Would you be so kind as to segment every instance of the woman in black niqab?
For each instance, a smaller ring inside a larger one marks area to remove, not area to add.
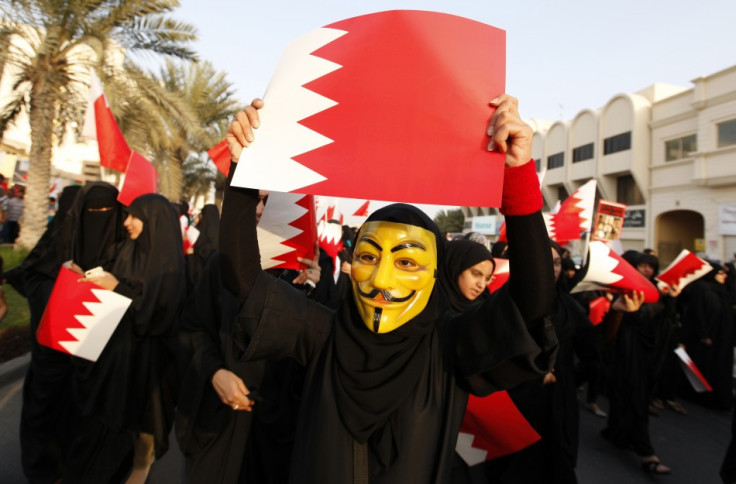
[[[131,237],[117,245],[117,256],[110,272],[117,280],[114,291],[132,299],[132,303],[95,364],[76,359],[78,366],[75,375],[75,391],[82,414],[82,426],[87,432],[79,434],[70,453],[77,460],[71,471],[70,482],[108,482],[115,472],[128,466],[130,453],[135,444],[134,471],[147,474],[154,457],[161,457],[168,449],[168,435],[173,419],[175,383],[175,322],[185,294],[185,277],[180,226],[176,214],[167,200],[160,195],[148,194],[136,198],[127,209],[128,215],[142,222],[142,229],[135,239],[131,230]]]
[[[68,187],[63,190],[59,210],[42,238],[24,263],[22,277],[31,312],[31,331],[35,334],[62,264],[72,259],[86,269],[98,266],[110,267],[114,253],[113,246],[123,238],[121,205],[117,201],[118,190],[106,182],[93,182],[81,187]],[[58,478],[61,473],[61,456],[67,445],[71,406],[69,389],[72,370],[69,355],[39,345],[33,338],[31,359],[24,386],[24,398],[21,419],[21,438],[22,460],[25,474],[32,481]]]

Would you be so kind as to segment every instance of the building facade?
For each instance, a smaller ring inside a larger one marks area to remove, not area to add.
[[[722,261],[736,258],[736,65],[713,74],[695,79],[691,88],[656,83],[636,93],[615,94],[602,108],[581,110],[571,121],[528,121],[534,129],[533,155],[539,172],[546,170],[542,182],[542,190],[547,210],[592,178],[597,180],[596,197],[627,204],[627,215],[621,240],[621,250],[652,248],[658,252],[662,263],[667,264],[684,248]],[[481,209],[463,209],[467,218],[480,213]]]

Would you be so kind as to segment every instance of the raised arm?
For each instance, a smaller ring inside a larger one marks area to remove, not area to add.
[[[541,214],[542,198],[534,163],[531,159],[533,132],[530,126],[522,121],[519,114],[517,99],[507,95],[502,95],[490,103],[497,107],[487,130],[491,139],[488,150],[505,153],[506,166],[504,176],[501,212],[506,216],[506,222],[510,264],[509,290],[512,297],[527,323],[539,320],[550,312],[554,296],[554,276],[546,228]]]
[[[254,130],[261,126],[257,110],[263,106],[263,101],[257,99],[239,113],[228,129],[227,142],[232,161],[228,183],[223,202],[220,227],[221,270],[224,286],[237,296],[239,302],[244,303],[261,269],[256,228],[256,208],[259,202],[258,190],[233,187],[230,184],[234,170],[243,150],[254,140]]]

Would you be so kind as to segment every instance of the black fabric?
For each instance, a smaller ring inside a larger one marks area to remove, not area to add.
[[[81,255],[81,240],[96,240],[95,244],[88,244],[84,255],[93,265],[109,264],[114,244],[122,238],[122,229],[120,205],[116,200],[118,191],[113,186],[103,182],[94,182],[81,187],[66,187],[62,193],[59,211],[42,238],[22,266],[22,279],[31,312],[31,333],[35,334],[62,263]],[[21,448],[24,471],[31,482],[52,482],[62,474],[63,456],[69,444],[69,427],[72,413],[70,393],[72,367],[69,355],[38,344],[34,337],[32,341],[31,360],[24,384],[24,397],[21,415]],[[114,223],[101,224],[90,222],[86,208],[94,205],[99,196],[112,205],[112,210],[106,213]]]
[[[511,260],[518,282],[511,285],[516,289],[535,294],[534,299],[508,292],[489,299],[459,320],[451,320],[436,313],[437,317],[406,328],[411,334],[392,335],[390,346],[396,347],[404,342],[400,338],[420,341],[409,348],[425,355],[410,383],[412,388],[383,424],[378,419],[375,433],[368,437],[370,480],[377,483],[414,482],[445,482],[467,398],[466,388],[493,391],[546,373],[557,349],[553,328],[544,323],[543,317],[550,310],[553,281],[550,256],[541,213],[509,218],[509,237],[518,244],[516,258]],[[340,355],[343,351],[373,347],[374,341],[361,341],[373,334],[357,318],[350,298],[336,314],[305,298],[304,294],[261,272],[258,258],[254,211],[257,200],[255,192],[230,187],[223,206],[222,223],[230,231],[221,231],[223,279],[226,287],[244,301],[238,320],[247,334],[246,358],[252,360],[290,356],[306,366],[305,385],[291,467],[290,482],[349,482],[353,477],[353,434],[348,429],[336,394],[344,376],[355,378],[354,388],[364,392],[363,375],[350,368],[336,369],[340,361],[352,365],[353,358]],[[373,220],[390,218],[400,223],[425,224],[428,218],[415,209],[406,210],[393,206],[381,214],[374,213]],[[390,404],[379,402],[370,410],[383,411]],[[547,264],[525,267],[524,259]],[[530,307],[521,309],[515,303],[517,296]],[[352,346],[348,349],[337,343],[338,338]],[[524,274],[531,267],[535,277]],[[427,315],[437,310],[428,305]],[[374,362],[386,356],[380,352]],[[513,238],[515,229],[522,233]]]
[[[207,204],[202,208],[200,218],[196,228],[200,232],[193,248],[193,254],[186,254],[186,262],[187,274],[189,282],[192,287],[197,283],[207,264],[210,258],[219,248],[220,215],[217,206],[213,204]]]
[[[88,270],[98,266],[103,266],[110,262],[109,247],[122,239],[124,233],[122,223],[122,207],[117,200],[118,191],[111,186],[102,182],[96,182],[85,189],[81,210],[73,210],[72,215],[78,228],[74,238],[71,257],[83,270]]]
[[[689,384],[684,385],[684,394],[690,399],[713,408],[725,410],[731,409],[733,405],[733,381],[732,377],[733,357],[733,347],[736,340],[734,328],[734,313],[730,295],[725,285],[716,282],[714,278],[719,269],[715,269],[698,281],[687,286],[682,296],[684,305],[682,317],[683,333],[683,341],[688,353],[705,378],[713,386],[713,391],[697,394]]]
[[[72,206],[77,195],[83,187],[79,185],[72,185],[64,188],[59,198],[57,211],[54,217],[48,224],[46,229],[40,239],[21,264],[15,268],[3,274],[7,281],[22,295],[26,298],[25,276],[27,270],[31,269],[48,277],[54,278],[58,272],[58,261],[64,256],[59,254],[56,249],[62,242],[62,228],[66,225],[67,215]]]
[[[114,291],[130,297],[133,301],[95,364],[75,357],[74,390],[82,422],[92,419],[104,423],[104,428],[120,434],[144,432],[153,434],[156,458],[164,454],[168,446],[168,435],[173,419],[175,383],[175,325],[185,293],[185,279],[180,225],[170,204],[163,196],[151,194],[137,197],[128,208],[128,212],[143,221],[143,228],[137,240],[127,239],[117,246],[117,257],[110,271],[120,280]],[[88,436],[78,435],[70,454],[81,461],[97,449],[90,449]],[[70,482],[85,481],[86,476],[69,476]],[[120,448],[118,453],[110,453],[122,459],[127,452]],[[116,469],[119,463],[110,461],[107,467]]]
[[[234,411],[220,400],[211,383],[212,377],[217,370],[224,368],[233,372],[242,379],[250,391],[259,392],[266,362],[244,362],[243,345],[232,336],[239,333],[233,326],[238,309],[237,298],[222,287],[219,266],[219,255],[215,253],[208,264],[203,275],[185,306],[178,338],[177,358],[180,366],[180,387],[175,426],[177,439],[186,461],[186,482],[192,483],[213,482],[220,484],[235,484],[248,481],[245,476],[254,471],[249,466],[246,449],[255,414],[261,412],[261,406],[270,402],[259,402],[253,412]]]
[[[401,446],[400,436],[393,432],[389,418],[408,398],[415,386],[429,352],[429,337],[439,316],[439,290],[435,288],[424,310],[411,320],[390,333],[377,334],[367,330],[354,304],[342,304],[340,323],[335,326],[334,346],[341,349],[336,352],[332,371],[336,383],[335,394],[343,424],[358,442],[365,443],[372,436],[370,446],[385,467],[389,467],[393,459],[392,450]],[[439,254],[442,241],[438,228],[426,215],[415,207],[403,204],[393,204],[375,211],[366,222],[383,221],[417,226],[435,233],[435,241]]]
[[[491,261],[495,267],[495,263],[491,254],[485,246],[470,240],[461,239],[445,243],[445,255],[439,279],[440,286],[453,312],[461,312],[472,302],[463,295],[458,286],[458,278],[465,270],[485,260]],[[475,301],[481,301],[491,295],[487,288]]]

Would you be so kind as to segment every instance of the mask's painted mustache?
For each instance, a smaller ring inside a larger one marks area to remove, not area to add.
[[[360,295],[364,297],[372,299],[376,297],[378,294],[382,294],[384,299],[388,302],[404,302],[412,298],[416,291],[411,291],[411,293],[404,297],[393,297],[388,291],[384,290],[374,289],[368,293],[364,292],[358,287],[357,289]]]

